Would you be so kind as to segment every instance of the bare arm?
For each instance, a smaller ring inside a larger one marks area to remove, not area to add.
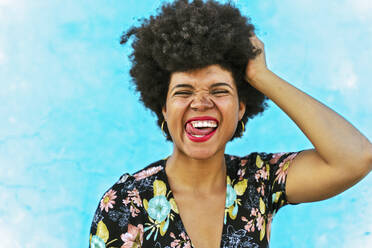
[[[342,192],[356,183],[369,173],[372,168],[372,143],[355,128],[341,116],[323,104],[285,81],[272,72],[267,68],[265,60],[264,45],[255,35],[250,39],[254,45],[262,50],[261,54],[253,60],[249,61],[246,72],[246,78],[250,84],[269,98],[285,112],[297,125],[307,137],[313,145],[315,149],[308,150],[301,153],[293,160],[292,165],[288,171],[286,189],[286,191],[289,202],[295,203],[315,201],[326,199]]]

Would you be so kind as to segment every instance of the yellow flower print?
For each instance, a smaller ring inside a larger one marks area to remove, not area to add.
[[[155,180],[153,184],[154,194],[154,196],[158,196],[162,195],[165,196],[166,194],[166,185],[163,181],[159,180]]]
[[[247,187],[248,181],[247,179],[242,180],[237,182],[235,185],[234,184],[235,180],[233,181],[232,182],[229,176],[227,176],[226,200],[225,203],[225,213],[224,222],[226,225],[227,219],[227,214],[229,214],[230,218],[234,220],[237,216],[238,210],[238,205],[241,205],[241,199],[238,199],[237,196],[242,196],[245,192]],[[234,185],[235,186],[233,187],[230,185]]]
[[[97,228],[96,236],[100,237],[105,243],[106,243],[109,237],[109,233],[107,228],[103,221],[102,220],[98,223]]]
[[[90,247],[93,248],[104,248],[111,243],[117,240],[118,239],[114,239],[109,242],[107,242],[109,238],[109,232],[107,228],[107,227],[102,220],[97,224],[97,228],[96,235],[91,236]]]
[[[263,214],[265,214],[266,208],[265,204],[262,198],[260,196],[259,204],[260,208],[260,212]]]
[[[179,213],[178,208],[177,206],[174,198],[171,198],[169,201],[171,205],[172,210],[176,213],[178,214]]]
[[[244,194],[248,184],[248,179],[245,179],[240,181],[234,185],[234,189],[237,195],[242,196]]]
[[[275,192],[272,196],[272,201],[275,203],[277,203],[279,200],[282,193],[281,191],[277,191],[279,192]]]
[[[257,168],[262,168],[262,167],[264,163],[259,155],[257,155],[256,160],[256,164]]]

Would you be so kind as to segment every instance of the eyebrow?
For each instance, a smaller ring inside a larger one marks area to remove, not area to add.
[[[227,86],[233,90],[232,86],[230,84],[222,82],[218,82],[220,83],[215,83],[211,85],[212,89],[214,87],[224,86]]]
[[[192,85],[188,84],[179,84],[175,85],[172,89],[171,92],[177,88],[189,88],[193,89],[194,87]],[[233,88],[227,83],[221,82],[217,82],[219,83],[215,83],[210,86],[212,88],[222,86],[227,86],[233,90]]]

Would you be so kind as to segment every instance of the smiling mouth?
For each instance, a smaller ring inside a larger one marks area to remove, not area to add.
[[[202,142],[207,140],[211,137],[212,137],[218,127],[218,123],[217,120],[212,119],[209,119],[205,120],[192,120],[187,122],[185,126],[185,130],[188,137],[193,141],[198,142]]]

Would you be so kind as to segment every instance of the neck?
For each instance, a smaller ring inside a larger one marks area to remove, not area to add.
[[[195,159],[179,152],[173,152],[172,156],[167,159],[166,166],[166,173],[172,190],[174,194],[180,193],[189,194],[204,195],[219,194],[225,191],[226,187],[226,168],[224,156],[224,150],[207,159]]]

